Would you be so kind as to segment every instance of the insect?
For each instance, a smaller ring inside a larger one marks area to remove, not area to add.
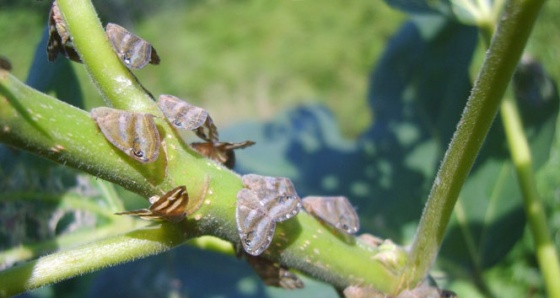
[[[150,114],[124,111],[105,107],[93,108],[91,114],[92,119],[96,122],[101,131],[109,142],[128,155],[143,163],[147,163],[155,161],[159,157],[160,136],[153,118],[154,116]]]
[[[155,49],[150,43],[125,29],[119,25],[112,23],[108,23],[106,26],[106,33],[118,56],[128,68],[139,69],[143,68],[148,63],[159,65],[160,59]]]
[[[62,16],[58,7],[57,1],[53,1],[49,15],[48,23],[49,27],[49,35],[47,43],[47,57],[49,61],[54,61],[60,52],[67,58],[77,62],[81,62],[81,58],[76,51],[73,46],[70,35],[66,28],[66,24]]]
[[[239,234],[243,248],[248,253],[255,256],[260,254],[267,249],[271,242],[275,231],[276,223],[284,221],[296,215],[299,211],[302,205],[301,200],[297,195],[291,182],[288,178],[267,177],[250,174],[243,176],[243,182],[247,188],[241,189],[237,194],[236,219]]]
[[[262,257],[245,254],[245,257],[250,265],[255,271],[263,281],[266,285],[279,287],[287,289],[295,289],[304,288],[304,283],[297,275],[293,273],[286,267]]]
[[[346,197],[341,196],[329,197],[310,196],[303,199],[304,209],[324,222],[347,234],[353,234],[357,232],[359,228],[359,218],[354,209]]]
[[[150,220],[164,220],[172,222],[179,222],[186,218],[186,207],[189,201],[189,197],[185,186],[178,186],[160,197],[156,195],[149,198],[151,204],[149,209],[142,209],[117,213],[114,214],[119,215],[130,215],[137,216],[143,219]]]
[[[192,105],[184,101],[177,97],[170,95],[160,95],[158,99],[158,105],[161,110],[170,124],[176,129],[193,130],[202,139],[208,142],[218,142],[218,133],[217,128],[207,111],[202,108]]]
[[[245,141],[237,143],[221,142],[209,142],[201,143],[199,142],[191,143],[191,147],[197,151],[201,154],[209,158],[225,165],[227,168],[232,169],[235,164],[235,156],[234,149],[240,149],[245,148],[251,146],[256,143],[252,141]]]
[[[158,105],[172,126],[179,129],[192,130],[196,129],[203,125],[209,116],[207,111],[202,108],[192,105],[172,95],[160,95],[158,99]]]

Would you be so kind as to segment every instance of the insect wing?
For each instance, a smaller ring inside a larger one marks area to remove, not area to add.
[[[217,128],[214,123],[211,117],[210,118],[209,114],[202,126],[198,127],[195,131],[196,135],[200,138],[208,142],[218,142],[219,140],[219,134]]]
[[[279,273],[279,279],[278,284],[281,288],[288,289],[300,289],[305,287],[303,286],[305,286],[303,282],[297,275],[287,269],[288,268],[281,267],[279,269],[278,275]]]
[[[155,214],[160,216],[171,222],[178,222],[182,220],[186,217],[186,207],[188,203],[189,199],[188,194],[185,186],[179,186],[168,192],[153,203],[150,207],[150,211]]]
[[[240,149],[248,147],[256,143],[252,141],[243,141],[245,142],[233,143],[223,142],[219,142],[191,143],[191,147],[197,151],[201,154],[226,166],[227,168],[232,169],[235,164],[235,156],[234,149]]]
[[[66,58],[70,59],[76,62],[81,62],[81,59],[72,44],[70,36],[66,28],[66,24],[62,16],[58,7],[57,1],[53,1],[49,15],[49,37],[47,43],[47,57],[49,61],[54,61],[58,55],[60,53],[64,54]]]
[[[290,179],[283,177],[276,177],[264,176],[253,174],[249,174],[242,177],[242,181],[245,186],[250,189],[259,192],[265,192],[281,194],[295,194],[295,189]]]
[[[300,198],[296,195],[283,195],[279,196],[269,196],[262,201],[266,206],[269,215],[274,221],[279,222],[284,221],[297,215],[302,206]]]
[[[290,179],[282,177],[273,177],[261,176],[253,174],[243,176],[242,180],[245,186],[254,191],[272,219],[277,222],[286,220],[296,215],[302,207],[301,199],[298,197],[294,187]]]
[[[248,253],[255,256],[260,254],[267,249],[271,242],[275,231],[275,221],[270,218],[264,208],[260,203],[258,198],[254,192],[246,189],[241,189],[237,194],[236,221],[239,234],[243,248]]]
[[[159,221],[164,219],[160,216],[155,214],[148,209],[137,209],[139,210],[128,211],[116,213],[114,214],[119,215],[128,215],[137,216],[143,219],[148,220],[155,220]]]
[[[246,256],[248,262],[255,271],[263,281],[266,285],[280,287],[287,289],[294,289],[303,288],[304,284],[302,280],[293,273],[289,271],[286,267],[280,266],[280,265],[262,257],[254,256]]]
[[[359,228],[359,217],[346,197],[341,196],[335,197],[318,197],[308,197],[304,198],[303,203],[306,210],[326,223],[338,229],[339,230],[348,234],[353,234],[357,232]]]
[[[152,115],[148,114],[123,111],[104,107],[92,109],[91,116],[98,125],[101,131],[109,142],[119,149],[135,159],[143,163],[148,163],[157,160],[159,155],[160,137]]]
[[[186,214],[186,207],[188,203],[188,196],[185,186],[179,186],[168,192],[164,195],[160,197],[155,196],[149,199],[155,198],[149,209],[142,209],[117,213],[117,215],[130,215],[137,216],[143,219],[150,220],[166,220],[172,222],[179,222],[185,218]]]
[[[179,129],[192,130],[199,128],[205,123],[208,117],[208,112],[201,108],[190,104],[174,96],[168,95],[160,95],[158,101],[158,105],[169,122],[172,126]]]
[[[128,68],[141,69],[148,63],[159,64],[160,60],[155,50],[150,43],[125,29],[125,28],[113,23],[107,23],[106,30],[107,35],[119,57]]]

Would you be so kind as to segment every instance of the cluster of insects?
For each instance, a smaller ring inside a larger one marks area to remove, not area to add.
[[[302,208],[335,231],[346,234],[355,234],[359,228],[359,218],[346,197],[309,197],[302,199],[298,196],[292,183],[288,178],[259,176],[254,174],[242,176],[243,188],[238,192],[235,214],[239,237],[244,256],[266,284],[290,289],[303,287],[303,282],[285,267],[259,256],[267,249],[273,240],[276,224],[296,216]],[[152,114],[119,110],[107,107],[92,108],[91,117],[107,140],[116,148],[140,163],[151,163],[159,158],[161,138]],[[208,112],[204,109],[193,105],[172,95],[160,95],[156,103],[171,127],[176,130],[193,131],[203,142],[190,143],[190,146],[201,154],[224,165],[232,169],[235,161],[234,150],[251,146],[255,142],[249,141],[237,143],[220,142],[217,128]],[[161,61],[154,47],[148,42],[116,24],[108,23],[106,27],[106,34],[120,60],[130,69],[141,69],[149,63],[157,64]],[[189,198],[186,186],[178,186],[161,196],[153,196],[149,198],[150,208],[116,213],[120,215],[132,215],[149,220],[163,220],[173,222],[181,222],[189,213],[187,209]],[[71,37],[55,0],[49,14],[49,38],[47,46],[48,59],[52,61],[60,54],[75,62],[81,62],[81,58],[73,46]]]
[[[249,174],[242,177],[244,188],[237,193],[236,216],[237,229],[246,258],[250,264],[266,284],[291,289],[304,287],[303,282],[286,268],[259,256],[267,249],[273,240],[276,224],[289,219],[297,215],[303,207],[308,212],[327,225],[342,233],[351,234],[356,233],[359,228],[359,217],[346,197],[307,197],[302,200],[297,194],[290,179],[283,177],[272,177]]]

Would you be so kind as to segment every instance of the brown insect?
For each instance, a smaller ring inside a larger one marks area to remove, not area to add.
[[[263,281],[266,285],[284,288],[285,289],[297,289],[304,288],[304,283],[297,275],[293,273],[286,267],[262,257],[245,254],[245,257],[250,265],[255,271]]]
[[[218,133],[217,128],[207,111],[202,108],[192,105],[177,97],[170,95],[160,95],[158,99],[158,105],[168,121],[175,129],[194,130],[197,135],[202,139],[208,142],[218,142]]]
[[[160,60],[155,49],[150,43],[125,29],[119,25],[112,23],[108,23],[106,26],[106,33],[114,48],[118,56],[128,68],[139,69],[143,68],[147,63],[155,64],[159,64]]]
[[[154,116],[150,114],[124,111],[105,107],[93,108],[91,114],[92,119],[95,121],[107,140],[116,147],[128,155],[143,163],[147,163],[155,161],[159,157],[160,136],[153,118]]]
[[[310,196],[303,199],[304,209],[324,222],[347,234],[353,234],[357,232],[359,228],[359,217],[346,197],[341,196],[335,197],[328,197]]]
[[[166,118],[172,126],[178,129],[191,130],[197,129],[204,124],[209,116],[207,111],[202,108],[192,105],[172,95],[160,95],[157,104],[164,114]]]
[[[114,214],[119,215],[131,215],[139,217],[146,220],[164,220],[172,222],[180,222],[187,216],[186,209],[189,199],[189,197],[185,186],[178,186],[160,197],[156,195],[149,198],[151,205],[148,209],[142,209],[117,213]]]
[[[297,215],[302,205],[301,200],[296,193],[292,183],[288,178],[278,177],[266,177],[253,174],[243,176],[242,180],[246,188],[242,189],[237,193],[236,216],[236,220],[238,231],[244,250],[249,254],[255,256],[260,255],[263,251],[267,249],[271,242],[275,231],[276,223],[284,221]]]
[[[208,142],[218,142],[219,140],[219,135],[217,129],[217,128],[212,119],[209,115],[206,120],[203,124],[203,125],[199,127],[195,130],[195,134],[200,138]]]
[[[212,142],[198,143],[200,142],[191,143],[191,147],[201,154],[226,166],[227,168],[232,169],[235,164],[235,156],[234,149],[240,149],[245,148],[251,146],[256,143],[252,141],[245,141],[237,143],[221,142]]]
[[[47,43],[47,57],[49,61],[54,61],[60,52],[62,54],[67,58],[76,62],[82,62],[80,57],[73,46],[70,34],[67,30],[67,27],[58,7],[57,1],[53,1],[49,15],[48,23],[49,27],[49,37]]]

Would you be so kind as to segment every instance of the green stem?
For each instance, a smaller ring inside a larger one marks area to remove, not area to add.
[[[556,253],[556,249],[551,239],[546,219],[546,215],[537,190],[533,169],[529,146],[524,131],[517,107],[512,97],[506,97],[502,103],[501,110],[501,115],[509,145],[510,151],[520,184],[523,195],[525,210],[529,223],[533,237],[534,245],[536,249],[536,255],[539,266],[542,272],[548,297],[560,297],[560,263]]]
[[[72,37],[73,44],[80,55],[88,73],[108,104],[118,109],[131,110],[151,113],[155,115],[161,115],[151,97],[140,84],[134,76],[119,59],[108,39],[100,23],[94,8],[90,0],[57,0],[61,12],[66,22],[68,30]]]
[[[149,196],[157,192],[157,185],[168,182],[165,176],[165,161],[162,157],[152,165],[141,165],[132,161],[110,144],[99,131],[95,123],[87,113],[49,96],[39,92],[23,84],[6,71],[0,70],[0,128],[0,141],[8,143],[25,150],[29,150],[52,160],[84,171],[107,180],[124,186],[128,189],[143,195]]]
[[[121,200],[119,199],[115,189],[114,185],[106,182],[106,181],[95,179],[95,182],[101,191],[102,192],[102,196],[106,201],[108,204],[109,210],[112,212],[119,212],[124,209],[124,207]]]
[[[444,236],[452,211],[465,180],[483,143],[498,110],[502,98],[514,72],[544,0],[509,0],[497,29],[497,33],[492,41],[458,126],[436,177],[419,224],[415,239],[412,245],[409,260],[403,273],[402,280],[403,287],[413,287],[424,279],[436,258]]]
[[[92,272],[113,265],[133,260],[150,255],[163,252],[181,244],[184,240],[183,232],[176,225],[164,224],[157,228],[144,228],[118,236],[94,242],[72,250],[58,252],[10,269],[0,272],[0,297],[12,296],[57,281],[63,280],[77,275]]]
[[[534,245],[536,249],[536,255],[539,266],[543,274],[546,289],[549,297],[560,297],[560,264],[556,250],[550,236],[550,232],[547,225],[546,215],[537,190],[529,144],[523,128],[522,121],[516,103],[512,97],[507,96],[503,99],[500,110],[502,122],[504,126],[507,139],[512,160],[516,169],[517,176],[519,180],[526,214],[533,237]],[[488,46],[494,33],[494,26],[480,28],[485,44]]]
[[[1,198],[0,196],[0,202],[15,201],[27,201],[38,200],[51,203],[56,204],[59,209],[66,210],[76,210],[76,209],[88,211],[107,218],[111,220],[114,219],[113,213],[97,204],[93,201],[86,197],[81,196],[74,193],[56,194],[39,194],[36,192],[5,192]]]
[[[91,242],[121,233],[125,232],[131,228],[132,224],[122,224],[122,220],[118,222],[122,225],[113,224],[101,227],[97,227],[93,229],[85,229],[75,232],[57,237],[53,239],[34,244],[22,244],[17,247],[0,252],[0,263],[3,266],[9,267],[16,263],[32,259],[45,254],[53,252],[57,250],[66,249],[85,243],[87,241]]]
[[[165,123],[161,124],[167,146],[166,154],[157,161],[154,167],[142,165],[111,146],[104,138],[87,113],[27,87],[5,71],[0,70],[0,135],[0,141],[20,149],[24,149],[66,165],[80,169],[113,182],[147,197],[178,185],[186,185],[191,202],[204,201],[201,208],[189,216],[191,219],[180,235],[212,235],[233,243],[239,243],[235,217],[236,194],[242,186],[239,176],[209,160],[193,154],[191,150],[180,144],[172,130]],[[303,212],[294,218],[277,225],[276,234],[271,246],[263,256],[342,288],[351,285],[370,285],[383,292],[394,293],[399,285],[395,268],[401,262],[406,259],[396,252],[396,263],[392,264],[384,259],[377,257],[378,249],[364,245],[357,245],[352,238],[345,240],[334,234],[309,215]],[[26,288],[40,286],[83,273],[81,263],[65,270],[64,276],[48,270],[37,281],[34,276]],[[8,280],[14,280],[25,275],[15,269],[2,273],[1,285]],[[113,258],[104,261],[105,255],[100,255],[98,261],[104,266],[121,263],[129,259]],[[151,254],[150,246],[146,246],[143,256]],[[167,167],[158,162],[167,162]],[[158,171],[158,165],[165,171]],[[97,265],[90,270],[102,267]],[[91,258],[84,262],[92,262]],[[127,243],[126,239],[118,238]]]

